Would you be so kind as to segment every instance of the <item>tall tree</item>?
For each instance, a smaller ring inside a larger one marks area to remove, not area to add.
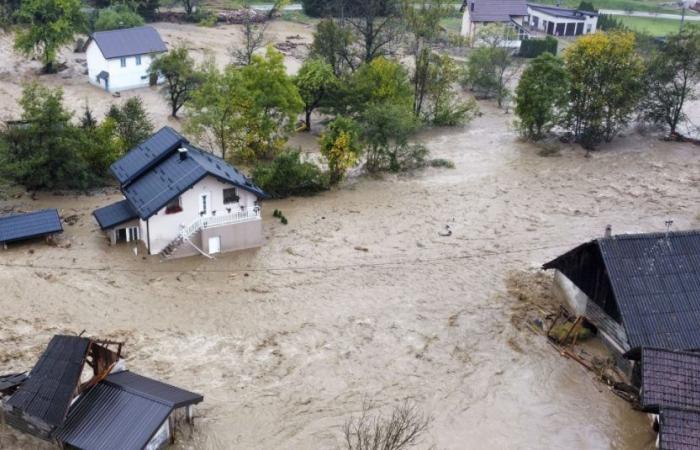
[[[346,171],[356,165],[359,159],[362,149],[360,142],[360,134],[359,125],[352,119],[343,116],[339,116],[330,123],[327,130],[322,136],[320,140],[320,151],[328,163],[328,167],[330,174],[329,182],[333,185],[339,183],[345,177]]]
[[[95,21],[94,26],[94,31],[103,31],[117,29],[136,27],[144,24],[144,21],[142,17],[128,6],[123,4],[117,5],[100,10]]]
[[[687,27],[683,32],[671,36],[660,51],[656,52],[648,66],[646,77],[646,85],[647,95],[642,101],[642,110],[645,118],[668,129],[670,136],[676,135],[679,124],[687,118],[684,109],[688,101],[697,100],[697,87],[700,82],[700,29]]]
[[[82,11],[82,4],[80,0],[27,0],[22,2],[20,9],[16,13],[18,21],[26,25],[17,32],[15,40],[15,48],[28,55],[39,54],[44,65],[44,73],[54,72],[57,53],[61,46],[71,42],[76,33],[85,32],[88,19]]]
[[[113,120],[115,124],[116,132],[120,139],[124,151],[130,150],[148,138],[153,132],[153,126],[143,106],[143,103],[140,97],[131,97],[120,106],[112,105],[107,114],[107,118]]]
[[[343,19],[350,27],[358,37],[361,48],[361,61],[370,62],[375,58],[386,54],[390,45],[398,40],[400,33],[399,20],[401,13],[401,7],[400,0],[339,0],[341,4],[340,8]]]
[[[251,16],[247,15],[243,23],[243,36],[242,45],[236,47],[231,50],[231,54],[235,64],[243,66],[251,64],[253,55],[260,48],[264,47],[265,34],[267,27],[267,22],[263,23],[254,22]]]
[[[623,126],[627,124],[641,97],[644,67],[641,58],[635,53],[635,35],[630,32],[602,32],[581,37],[565,50],[564,58],[571,82],[569,100],[570,105],[566,123],[577,141],[590,150],[603,141],[610,141]]]
[[[304,105],[306,131],[311,131],[311,116],[314,110],[319,107],[330,91],[337,84],[338,80],[334,74],[331,65],[319,58],[310,58],[305,61],[294,80]]]
[[[510,94],[508,85],[515,72],[513,68],[513,51],[508,44],[515,38],[514,32],[511,27],[495,24],[489,24],[480,29],[477,35],[481,44],[470,54],[467,64],[467,80],[471,87],[477,94],[486,98],[496,97],[499,107],[503,105],[504,101]]]
[[[192,93],[199,85],[202,82],[203,74],[196,70],[194,59],[190,56],[186,47],[180,46],[157,58],[150,66],[149,71],[152,76],[162,76],[165,80],[165,85],[163,90],[168,99],[168,103],[170,104],[172,117],[177,117],[177,113],[190,98]]]
[[[324,19],[318,23],[311,48],[311,56],[323,58],[327,63],[331,65],[336,76],[340,76],[350,70],[354,71],[356,66],[352,52],[353,37],[352,32],[338,21],[331,19]]]
[[[523,72],[516,89],[516,104],[515,111],[519,119],[518,127],[523,135],[535,140],[540,139],[554,127],[561,119],[568,103],[568,76],[563,60],[549,53],[545,52],[532,60]]]

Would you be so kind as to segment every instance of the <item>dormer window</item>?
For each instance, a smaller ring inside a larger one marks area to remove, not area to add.
[[[178,197],[173,200],[167,205],[165,210],[165,214],[175,214],[181,212],[182,210],[180,197]]]
[[[223,190],[224,204],[227,204],[238,203],[240,199],[236,188],[232,188]]]

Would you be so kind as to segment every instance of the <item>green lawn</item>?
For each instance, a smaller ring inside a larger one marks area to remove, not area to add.
[[[618,19],[625,25],[631,29],[636,31],[649,33],[653,36],[665,36],[679,31],[680,21],[669,19],[646,18],[640,17],[627,17],[617,16]]]
[[[680,9],[667,6],[661,6],[665,2],[645,0],[591,0],[596,9],[608,9],[623,10],[640,11],[655,12],[677,14],[682,14]],[[561,0],[562,6],[576,8],[580,4],[580,0]],[[559,0],[537,0],[538,3],[555,5]],[[664,4],[668,5],[668,1]],[[690,14],[694,14],[692,11]]]

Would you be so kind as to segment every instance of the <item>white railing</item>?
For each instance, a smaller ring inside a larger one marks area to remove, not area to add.
[[[197,231],[201,229],[248,221],[260,218],[261,211],[259,207],[254,207],[228,214],[204,217],[200,217],[188,226],[182,228],[180,232],[180,236],[185,239],[188,238]]]

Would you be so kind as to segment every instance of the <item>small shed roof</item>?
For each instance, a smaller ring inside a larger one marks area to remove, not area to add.
[[[46,209],[27,213],[14,214],[0,217],[0,242],[10,242],[34,238],[64,231],[57,209]]]
[[[96,32],[91,35],[91,39],[95,41],[105,59],[112,59],[122,57],[166,52],[167,48],[156,29],[150,26],[142,26],[130,28]]]
[[[78,386],[85,359],[90,343],[89,339],[76,336],[57,335],[52,338],[47,347],[30,373],[28,378],[5,403],[13,408],[22,411],[23,415],[36,419],[52,427],[60,425],[66,416],[67,412]]]
[[[689,352],[681,352],[661,349],[643,348],[642,353],[642,368],[640,401],[643,409],[649,412],[658,413],[660,409],[669,408],[695,409],[700,410],[700,354]]]
[[[472,22],[510,22],[512,17],[526,16],[528,13],[526,0],[465,0],[464,8],[469,8],[470,18]]]
[[[106,450],[140,450],[146,445],[174,409],[203,401],[203,396],[127,371],[112,374],[78,399],[71,409],[65,424],[53,435],[58,440],[75,447]]]
[[[670,408],[661,410],[660,418],[659,439],[659,450],[697,450],[700,446],[700,412]]]
[[[561,271],[600,306],[612,299],[619,310],[619,319],[626,331],[631,349],[650,347],[680,350],[700,350],[700,333],[697,328],[700,321],[700,230],[675,232],[621,235],[597,239],[580,246],[544,265],[545,269],[555,268]],[[606,285],[589,281],[593,267],[602,267]]]
[[[138,218],[138,214],[133,209],[127,200],[122,200],[94,211],[93,214],[101,228],[103,230],[112,228],[124,223]]]
[[[568,8],[546,5],[542,5],[533,3],[528,3],[528,7],[536,11],[542,12],[551,16],[583,21],[587,17],[594,17],[599,15],[594,12]]]

